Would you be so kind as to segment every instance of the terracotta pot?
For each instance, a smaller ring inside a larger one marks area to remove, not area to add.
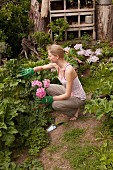
[[[106,5],[108,5],[112,4],[112,0],[97,0],[97,4]]]

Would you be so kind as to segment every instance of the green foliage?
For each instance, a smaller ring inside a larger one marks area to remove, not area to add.
[[[85,66],[86,67],[85,71],[87,68],[87,65],[90,72],[88,73],[90,73],[89,76],[85,77],[83,77],[81,78],[84,85],[84,87],[87,93],[88,92],[95,93],[96,89],[101,87],[105,81],[111,81],[112,79],[113,73],[112,69],[113,71],[113,67],[112,63],[102,63],[104,62],[101,63],[101,62],[96,65],[84,64],[83,66],[81,65],[78,70],[80,71],[78,72],[80,72],[84,71]]]
[[[100,152],[98,155],[98,158],[100,162],[100,165],[98,167],[99,170],[112,170],[113,168],[113,148],[112,150],[110,144],[109,140],[106,140],[101,147]]]
[[[50,23],[49,26],[52,31],[54,34],[54,40],[58,41],[62,41],[64,38],[64,33],[65,31],[69,26],[68,22],[63,19],[65,18],[59,18],[55,20]]]
[[[85,63],[85,64],[79,66],[78,71],[79,74],[84,74],[86,72],[84,71],[90,70],[90,64],[89,63]],[[83,60],[80,61],[83,61],[85,59],[83,58],[82,57],[81,55],[81,59],[83,59]]]
[[[86,32],[84,32],[84,33],[81,37],[83,49],[84,47],[86,49],[88,47],[88,43],[90,46],[91,44],[92,37]]]
[[[69,41],[70,40],[74,39],[74,34],[72,33],[71,32],[68,36]]]
[[[81,36],[81,40],[87,41],[91,41],[92,39],[90,35],[88,34],[86,33],[88,32],[83,32],[85,33]]]
[[[11,162],[11,152],[7,151],[3,152],[0,151],[0,169],[3,170],[32,170],[30,169],[37,170],[44,170],[42,165],[40,161],[37,159],[33,157],[30,157],[25,160],[23,164],[19,165],[17,165],[13,162]]]
[[[112,57],[113,55],[113,47],[111,47],[108,45],[104,46],[102,49],[102,53],[104,56],[105,57]]]
[[[8,39],[7,38],[3,31],[0,29],[0,42],[4,42]]]
[[[103,82],[103,86],[101,86],[101,87],[96,89],[95,93],[93,94],[93,98],[96,98],[102,95],[109,95],[109,96],[113,94],[113,82],[111,82],[110,80],[108,81]]]
[[[8,37],[4,34],[4,33],[0,28],[0,53],[2,53],[2,56],[5,56],[3,55],[4,53],[6,57],[7,55],[9,57],[11,54],[11,46],[10,48],[9,44],[6,43]],[[3,57],[2,57],[2,58],[3,58]]]
[[[50,35],[46,33],[42,32],[35,32],[35,33],[31,35],[31,38],[35,40],[36,43],[39,51],[40,50],[43,49],[41,48],[45,49],[47,45],[52,43],[51,38],[50,40]]]
[[[27,158],[24,163],[24,164],[19,166],[17,170],[44,170],[42,165],[40,161],[37,159],[31,158]]]
[[[2,67],[0,67],[0,109],[1,107],[0,114],[0,150],[3,151],[6,147],[10,149],[14,147],[18,147],[22,145],[28,144],[30,148],[30,152],[33,154],[39,153],[40,150],[48,144],[48,138],[45,130],[43,129],[52,121],[49,115],[53,108],[49,107],[40,107],[35,101],[36,95],[35,97],[35,92],[31,86],[31,81],[36,79],[41,81],[42,80],[46,78],[50,78],[52,74],[52,80],[55,81],[55,73],[50,73],[48,70],[48,74],[45,74],[45,72],[39,72],[31,77],[27,78],[22,78],[18,77],[18,72],[20,68],[20,66],[26,68],[24,67],[29,68],[29,66],[34,66],[44,64],[48,61],[46,60],[41,60],[36,62],[26,61],[24,59],[22,64],[20,60],[11,59]],[[10,159],[8,164],[8,166],[12,166],[10,164]]]
[[[27,28],[29,24],[28,15],[28,14],[30,7],[30,2],[29,0],[25,0],[25,1],[22,0],[18,2],[16,1],[11,1],[3,4],[0,11],[0,28],[3,33],[4,33],[5,41],[7,37],[7,44],[12,48],[13,54],[14,55],[15,53],[15,55],[19,53],[21,46],[21,39],[26,36],[28,35],[28,30]]]
[[[27,141],[27,145],[30,145],[30,148],[29,153],[32,155],[37,155],[40,151],[40,150],[46,146],[47,146],[47,145],[49,141],[48,142],[48,137],[46,131],[41,127],[37,128],[34,128],[31,132]]]
[[[65,57],[66,61],[70,63],[72,65],[73,65],[74,68],[77,68],[78,67],[78,63],[77,62],[74,58],[74,57],[69,55],[65,55]]]
[[[97,89],[93,95],[93,97],[90,101],[89,100],[85,106],[85,112],[83,113],[86,113],[95,114],[97,118],[97,119],[101,119],[104,115],[105,116],[107,121],[106,120],[107,125],[111,130],[112,132],[113,124],[113,83],[110,81],[105,81],[104,83],[103,81],[103,86],[99,86],[101,87]],[[104,98],[99,98],[102,96],[107,96]]]
[[[103,116],[110,117],[108,116],[113,117],[113,113],[112,115],[113,111],[113,97],[111,96],[110,96],[112,100],[111,99],[108,103],[108,100],[106,98],[102,99],[93,99],[86,105],[85,106],[85,113],[90,113],[90,114],[92,113],[96,115],[97,119],[101,119]]]
[[[7,151],[2,152],[1,150],[0,153],[0,169],[3,170],[16,170],[16,164],[13,162],[11,162],[11,158],[10,155],[11,157],[11,152],[7,150]]]
[[[0,42],[0,53],[2,53],[6,52],[6,43],[4,42]]]

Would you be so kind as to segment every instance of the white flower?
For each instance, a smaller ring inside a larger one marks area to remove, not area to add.
[[[80,50],[78,49],[82,50],[82,44],[77,44],[73,47],[77,50]]]
[[[98,57],[94,56],[90,56],[87,60],[88,63],[95,62],[96,62],[100,59]]]
[[[70,48],[71,47],[65,47],[64,50],[65,52],[69,52]]]
[[[78,51],[77,54],[80,55],[85,55],[85,50],[81,49],[83,50]]]
[[[88,56],[89,56],[93,54],[94,53],[90,50],[92,49],[89,49],[85,50],[85,54],[83,55]]]
[[[98,48],[100,49],[98,49],[95,51],[95,55],[97,55],[97,56],[102,54],[102,49]]]

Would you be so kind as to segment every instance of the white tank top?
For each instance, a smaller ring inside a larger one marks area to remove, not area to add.
[[[85,100],[86,99],[86,95],[84,90],[78,77],[78,75],[73,81],[72,89],[71,96],[74,96],[80,98],[81,100]],[[59,67],[58,70],[58,78],[62,85],[66,88],[66,81],[65,76],[64,78],[65,74],[65,71],[68,65],[69,65],[71,64],[67,63],[64,70],[64,76],[62,78],[60,77],[59,72]]]

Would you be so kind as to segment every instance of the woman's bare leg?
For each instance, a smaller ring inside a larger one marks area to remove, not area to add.
[[[75,113],[73,117],[69,119],[72,120],[77,120],[80,109],[81,108],[78,108]]]

